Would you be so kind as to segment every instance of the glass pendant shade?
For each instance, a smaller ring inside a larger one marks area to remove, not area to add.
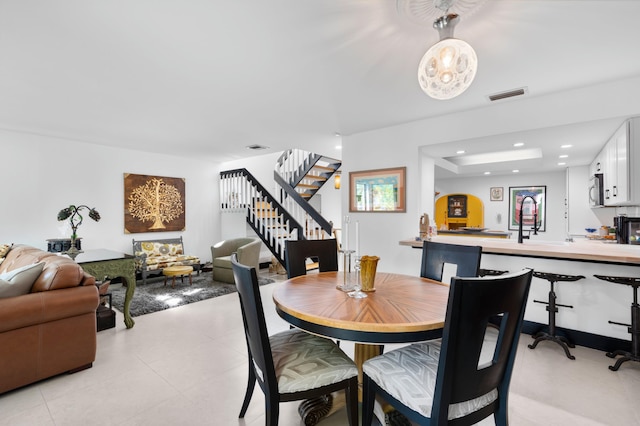
[[[421,59],[418,69],[418,78],[420,86],[425,93],[434,99],[445,100],[453,98],[464,92],[471,84],[475,77],[477,69],[477,56],[473,48],[466,42],[452,37],[453,27],[457,21],[457,15],[447,15],[448,19],[442,18],[433,25],[441,32],[441,40],[430,48]]]

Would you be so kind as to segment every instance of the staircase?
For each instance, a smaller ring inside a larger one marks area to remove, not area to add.
[[[244,168],[220,172],[221,212],[245,212],[247,222],[269,249],[277,260],[284,266],[285,252],[285,241],[291,239],[317,239],[332,238],[332,224],[325,219],[308,202],[330,178],[341,165],[339,160],[300,150],[288,150],[283,153],[277,162],[274,173],[277,197],[270,194],[260,182]]]

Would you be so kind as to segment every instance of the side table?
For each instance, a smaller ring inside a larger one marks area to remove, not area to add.
[[[107,279],[121,278],[126,289],[125,299],[123,308],[124,322],[127,328],[132,328],[135,323],[130,314],[130,304],[135,292],[136,282],[134,256],[125,253],[103,249],[95,249],[82,251],[75,257],[75,261],[88,273],[100,281]]]

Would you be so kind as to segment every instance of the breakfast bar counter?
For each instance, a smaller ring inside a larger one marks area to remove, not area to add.
[[[431,241],[454,244],[482,246],[482,252],[488,254],[542,258],[564,260],[582,261],[611,264],[632,265],[640,266],[640,246],[613,243],[608,241],[576,240],[575,242],[531,240],[526,240],[520,245],[516,239],[505,239],[468,237],[460,236],[451,237],[438,235]],[[418,240],[401,240],[400,245],[422,248],[423,242]]]
[[[632,301],[632,289],[628,286],[612,283],[598,279],[594,275],[629,277],[640,277],[640,246],[579,238],[574,242],[537,240],[531,239],[519,244],[516,239],[483,238],[459,236],[447,236],[439,234],[431,240],[438,242],[482,247],[481,268],[513,272],[526,268],[549,273],[584,276],[585,278],[575,282],[563,283],[556,288],[559,303],[573,306],[573,308],[560,308],[557,314],[557,326],[569,332],[573,339],[601,337],[630,341],[630,336],[626,327],[610,323],[609,321],[630,324],[630,305]],[[545,280],[533,278],[524,321],[545,326],[548,322],[546,306],[533,301],[548,299],[549,283]],[[422,248],[423,241],[403,240],[398,244],[408,247]],[[410,256],[418,261],[417,256]],[[419,264],[414,267],[419,271]]]

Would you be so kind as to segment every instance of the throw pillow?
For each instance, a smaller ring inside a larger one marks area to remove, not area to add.
[[[12,243],[11,245],[7,244],[3,244],[1,245],[0,246],[0,258],[2,258],[6,257],[12,246]]]
[[[41,273],[44,266],[44,262],[40,262],[40,263],[28,265],[0,274],[0,298],[13,297],[28,294],[30,291],[34,283]]]

